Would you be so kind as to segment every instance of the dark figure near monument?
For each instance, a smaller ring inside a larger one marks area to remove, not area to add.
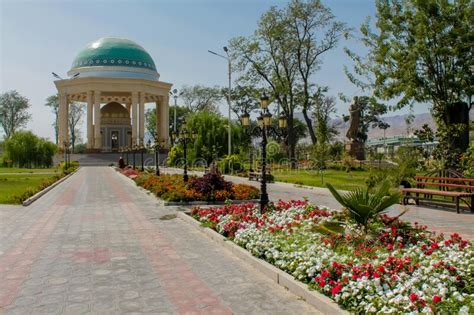
[[[350,125],[348,130],[345,136],[351,141],[346,144],[346,151],[347,151],[358,160],[365,160],[364,148],[364,144],[359,141],[359,136],[361,120],[361,105],[357,96],[355,96],[349,108],[349,121]]]
[[[119,166],[120,169],[124,169],[125,167],[124,159],[121,157],[120,157],[118,162]]]
[[[360,111],[361,111],[359,102],[357,96],[355,96],[349,108],[349,112],[350,116],[349,120],[350,124],[349,128],[346,134],[346,137],[352,142],[354,142],[357,138],[360,122]]]

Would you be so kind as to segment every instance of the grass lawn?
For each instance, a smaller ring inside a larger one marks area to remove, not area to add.
[[[365,187],[365,181],[368,175],[368,171],[360,170],[355,170],[348,173],[346,171],[329,169],[323,172],[323,178],[322,180],[321,175],[318,171],[312,170],[286,170],[282,171],[276,170],[271,173],[275,176],[275,180],[285,182],[318,187],[322,187],[326,188],[326,183],[332,184],[336,189],[349,190],[358,187]]]
[[[57,168],[37,168],[39,169],[34,168],[30,169],[26,168],[10,168],[0,167],[0,174],[5,173],[40,173],[53,172],[58,173],[61,171]]]
[[[16,203],[13,197],[24,193],[29,189],[34,189],[40,185],[44,180],[51,178],[55,176],[55,174],[31,174],[25,173],[25,175],[0,175],[0,204],[11,204]],[[0,173],[2,173],[4,169],[0,167]],[[44,171],[47,169],[41,169]]]

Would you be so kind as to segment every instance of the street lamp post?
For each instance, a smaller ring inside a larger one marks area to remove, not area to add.
[[[197,133],[198,132],[194,131],[191,133],[189,132],[185,123],[184,122],[181,126],[181,127],[179,132],[174,132],[173,130],[172,137],[173,141],[176,142],[181,142],[183,145],[184,168],[183,176],[183,180],[184,182],[188,182],[187,164],[188,164],[187,159],[187,144],[193,140],[197,137]]]
[[[132,145],[131,152],[132,150],[133,158],[133,169],[137,168],[136,167],[136,161],[135,157],[136,149],[136,145]]]
[[[231,81],[231,76],[232,70],[231,63],[231,59],[229,55],[229,51],[227,47],[225,46],[224,45],[223,49],[226,54],[226,56],[222,55],[210,50],[208,50],[208,52],[215,55],[227,60],[228,64],[228,94],[227,98],[228,106],[228,153],[229,157],[232,153],[231,140]]]
[[[129,147],[125,147],[124,149],[126,154],[126,166],[130,165],[129,164],[129,149],[130,151]]]
[[[265,94],[260,98],[261,110],[260,115],[257,119],[258,124],[254,127],[250,127],[250,115],[246,112],[244,112],[241,118],[242,124],[245,128],[247,133],[251,136],[253,135],[262,137],[261,147],[262,145],[261,166],[262,172],[261,183],[260,206],[260,212],[263,214],[269,202],[269,199],[267,191],[267,174],[266,169],[267,163],[266,158],[267,154],[266,150],[268,135],[270,133],[276,136],[281,136],[284,134],[287,123],[287,119],[285,115],[281,114],[278,121],[278,129],[272,126],[272,116],[268,109],[268,102],[269,98]]]
[[[177,130],[177,101],[178,97],[182,95],[183,93],[184,92],[180,92],[176,89],[174,89],[168,93],[174,98],[174,112],[173,127],[173,131],[176,132]]]
[[[146,149],[142,142],[139,147],[139,149],[141,156],[141,170],[143,173],[144,169],[144,153],[146,150]]]
[[[67,141],[63,141],[64,153],[64,163],[65,169],[68,169],[70,164],[70,158],[69,143]]]
[[[159,151],[165,144],[165,140],[158,140],[158,135],[159,134],[155,133],[155,139],[156,139],[154,144],[155,156],[155,162],[156,172],[156,176],[160,176],[159,163],[160,162]]]

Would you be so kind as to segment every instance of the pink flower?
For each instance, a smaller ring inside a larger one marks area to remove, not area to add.
[[[442,298],[440,296],[436,295],[434,296],[433,296],[432,300],[434,303],[438,303],[441,302]]]

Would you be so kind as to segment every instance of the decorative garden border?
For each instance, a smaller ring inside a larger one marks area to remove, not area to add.
[[[210,228],[202,226],[200,222],[196,220],[186,213],[187,209],[180,209],[177,214],[179,218],[193,226],[198,230],[205,234],[220,246],[232,252],[236,257],[240,258],[274,282],[304,300],[311,305],[318,311],[324,314],[350,314],[347,311],[342,309],[338,304],[328,297],[316,291],[309,290],[306,284],[300,282],[294,279],[294,277],[263,260],[255,257],[247,251]]]

